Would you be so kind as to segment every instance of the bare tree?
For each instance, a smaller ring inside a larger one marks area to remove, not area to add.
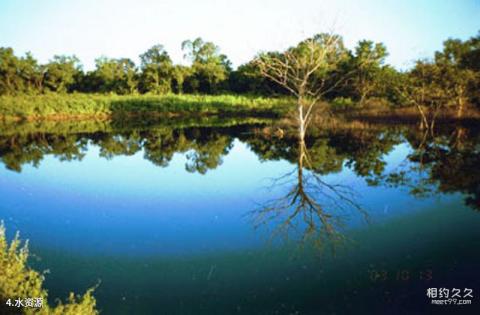
[[[260,73],[266,78],[271,80],[284,88],[297,98],[297,102],[300,138],[303,138],[310,119],[313,108],[324,95],[346,81],[345,76],[341,76],[334,82],[326,82],[330,78],[329,74],[337,67],[339,63],[346,55],[342,40],[340,36],[325,33],[317,35],[303,41],[296,46],[288,49],[282,53],[265,53],[258,56],[255,61],[260,70]]]
[[[349,208],[353,208],[361,212],[366,219],[368,214],[355,202],[351,188],[344,185],[333,185],[323,181],[321,177],[314,173],[305,142],[305,134],[308,126],[311,121],[313,109],[326,94],[346,84],[355,72],[355,69],[341,68],[343,62],[348,61],[348,55],[340,36],[328,33],[324,33],[305,40],[281,53],[267,53],[261,54],[254,60],[261,74],[266,78],[276,83],[287,90],[297,99],[298,121],[298,159],[296,169],[274,181],[274,185],[291,185],[285,196],[267,202],[259,209],[252,211],[254,226],[265,224],[269,221],[283,218],[282,222],[277,226],[275,234],[280,233],[287,236],[292,229],[296,229],[294,221],[303,226],[303,240],[321,234],[336,243],[344,237],[338,230],[342,222],[340,212]],[[323,238],[316,238],[318,245]],[[365,62],[370,61],[365,57]]]
[[[445,89],[439,84],[440,70],[436,65],[426,60],[417,61],[415,68],[409,74],[403,74],[403,77],[399,83],[395,85],[396,92],[408,103],[415,106],[421,118],[420,125],[420,129],[425,129],[433,131],[437,117],[445,106],[446,102]]]
[[[313,109],[326,94],[344,86],[363,65],[371,62],[376,56],[373,52],[365,55],[354,68],[347,66],[349,55],[343,44],[341,36],[330,33],[321,33],[305,40],[281,53],[262,53],[254,60],[262,76],[276,83],[291,93],[297,100],[299,131],[299,137],[304,138],[307,127],[311,120]]]
[[[273,187],[288,187],[287,192],[280,197],[268,201],[249,213],[252,219],[255,228],[265,225],[274,225],[272,237],[280,236],[287,239],[295,233],[300,233],[301,241],[313,240],[314,244],[317,248],[324,248],[327,243],[334,252],[337,245],[343,241],[344,237],[340,229],[343,225],[343,217],[346,211],[357,210],[368,222],[368,214],[355,200],[354,190],[345,185],[328,183],[315,173],[304,141],[299,140],[298,145],[298,155],[297,164],[294,170],[274,180]]]

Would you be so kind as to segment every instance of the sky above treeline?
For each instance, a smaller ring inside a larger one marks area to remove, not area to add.
[[[185,63],[180,45],[183,40],[201,37],[218,45],[223,53],[227,55],[235,67],[250,60],[260,51],[280,50],[316,33],[332,31],[343,36],[346,46],[352,50],[358,40],[369,39],[385,43],[389,52],[387,62],[401,69],[408,68],[415,59],[432,57],[435,50],[441,49],[443,41],[448,38],[466,39],[477,34],[480,29],[480,0],[405,0],[401,1],[383,0],[358,1],[352,0],[244,0],[240,1],[194,0],[160,0],[156,1],[90,0],[0,0],[0,46],[14,48],[17,55],[30,51],[42,64],[57,54],[75,54],[81,61],[86,71],[94,68],[94,60],[102,55],[114,58],[127,57],[139,64],[138,56],[154,44],[163,44],[175,63]]]

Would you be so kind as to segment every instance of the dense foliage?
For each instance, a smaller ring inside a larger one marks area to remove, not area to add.
[[[220,95],[216,96],[206,95],[177,95],[173,94],[157,95],[129,95],[125,96],[94,94],[77,94],[65,95],[49,93],[42,95],[0,96],[0,118],[28,119],[47,118],[61,119],[66,118],[89,118],[86,116],[101,118],[125,116],[145,116],[158,114],[165,115],[191,114],[206,115],[231,114],[241,115],[278,117],[284,115],[289,109],[291,102],[290,98],[273,98],[233,95]]]
[[[27,264],[29,253],[27,244],[22,246],[18,233],[12,241],[8,243],[3,222],[0,225],[0,298],[2,302],[0,305],[0,314],[20,314],[20,312],[27,314],[61,314],[66,315],[70,314],[74,315],[81,314],[89,315],[98,314],[96,307],[96,300],[92,295],[93,289],[88,290],[83,296],[75,296],[72,292],[65,303],[59,302],[57,306],[53,307],[47,304],[47,292],[43,287],[44,276],[31,268]],[[42,299],[42,307],[29,307],[19,308],[14,306],[16,298],[24,300],[28,298],[37,299]],[[9,306],[4,303],[10,299],[11,305]]]
[[[262,73],[256,60],[261,56],[265,60],[283,60],[290,54],[301,56],[305,51],[307,39],[281,52],[276,51],[261,53],[252,60],[234,70],[229,60],[214,43],[198,39],[183,41],[182,46],[188,66],[174,64],[162,45],[155,45],[139,56],[141,64],[137,66],[133,61],[127,58],[112,59],[102,56],[96,60],[96,69],[85,72],[76,56],[55,56],[46,64],[41,64],[29,53],[20,57],[15,55],[12,48],[0,48],[0,95],[43,94],[50,92],[68,93],[72,92],[130,94],[145,94],[191,93],[198,94],[240,93],[268,96],[291,94],[289,90],[277,82],[270,80]],[[422,106],[426,112],[454,106],[460,116],[468,105],[478,105],[480,98],[480,34],[467,40],[449,39],[444,42],[443,50],[436,52],[432,60],[419,60],[409,71],[399,71],[384,62],[388,53],[384,44],[366,40],[361,40],[353,50],[346,48],[340,35],[318,34],[312,37],[315,44],[314,51],[326,55],[318,59],[321,65],[313,65],[315,70],[308,80],[321,84],[323,91],[321,98],[343,104],[362,106],[373,100],[383,99],[385,103],[395,106]],[[328,50],[325,38],[335,38],[335,50]]]

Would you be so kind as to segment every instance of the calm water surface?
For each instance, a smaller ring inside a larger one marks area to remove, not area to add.
[[[442,127],[434,134],[425,134],[410,126],[375,126],[311,132],[302,147],[293,136],[278,137],[266,132],[260,124],[219,124],[215,126],[169,126],[131,127],[100,124],[76,128],[59,124],[54,126],[19,126],[0,133],[0,215],[11,237],[16,230],[31,241],[32,263],[38,270],[50,270],[45,283],[51,299],[65,298],[70,291],[81,292],[99,283],[94,295],[103,314],[342,314],[365,313],[419,314],[435,311],[451,312],[452,308],[432,307],[426,295],[427,287],[472,288],[479,294],[480,238],[480,137],[477,128]],[[472,305],[458,308],[453,311],[478,312],[476,296]]]

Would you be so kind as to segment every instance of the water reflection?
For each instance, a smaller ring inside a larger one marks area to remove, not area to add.
[[[386,185],[392,187],[407,188],[411,194],[417,197],[426,197],[436,194],[442,194],[459,192],[465,195],[465,204],[474,209],[480,210],[480,170],[478,166],[480,162],[480,141],[477,130],[473,128],[468,129],[463,126],[458,126],[452,129],[444,129],[437,133],[431,131],[419,132],[408,131],[403,134],[413,149],[407,156],[407,161],[393,171],[376,174],[368,178],[369,182],[373,185]]]
[[[293,150],[298,156],[294,169],[280,177],[273,180],[272,189],[280,187],[286,193],[282,196],[268,201],[250,213],[255,228],[262,226],[273,226],[272,238],[281,237],[287,240],[292,237],[298,236],[303,243],[312,241],[316,248],[321,249],[328,247],[334,252],[337,245],[343,242],[344,236],[341,230],[343,224],[345,212],[354,209],[361,213],[364,219],[368,220],[368,214],[355,199],[353,187],[338,183],[332,184],[322,179],[321,175],[316,172],[310,155],[303,137],[299,137],[297,150]]]
[[[31,125],[17,125],[0,128],[0,161],[10,170],[21,173],[23,165],[30,164],[39,168],[44,156],[53,156],[62,161],[82,161],[90,145],[98,147],[102,158],[112,159],[118,156],[130,156],[142,151],[145,159],[160,167],[167,167],[176,153],[184,153],[186,157],[185,170],[202,174],[220,166],[225,156],[229,154],[235,138],[241,140],[263,161],[285,160],[296,166],[297,187],[293,196],[302,197],[302,193],[311,190],[304,187],[313,182],[333,192],[333,188],[321,180],[319,176],[338,173],[347,167],[373,186],[383,185],[409,188],[412,194],[420,197],[427,194],[460,192],[466,195],[465,203],[478,210],[480,202],[480,170],[477,166],[480,161],[480,142],[478,128],[462,126],[446,127],[438,126],[436,132],[415,130],[409,126],[376,126],[349,128],[339,127],[327,130],[312,129],[304,140],[298,141],[294,132],[282,138],[268,135],[265,131],[265,122],[249,122],[221,123],[192,126],[174,126],[163,123],[152,126],[117,126],[106,123],[77,124],[79,131],[66,123],[37,125],[33,130]],[[386,163],[384,159],[398,144],[407,143],[412,148],[403,164],[394,170],[385,171]],[[338,197],[345,196],[343,191]],[[302,198],[308,203],[309,198]]]
[[[461,205],[463,199],[472,207],[478,205],[480,176],[478,169],[479,132],[477,128],[437,125],[435,132],[426,134],[411,126],[345,124],[326,129],[310,129],[303,141],[299,141],[294,127],[277,136],[271,121],[234,121],[224,120],[179,122],[171,120],[157,123],[94,122],[21,124],[0,128],[0,159],[7,169],[0,170],[1,216],[11,231],[20,230],[23,236],[32,240],[33,252],[40,257],[38,270],[53,269],[47,280],[52,297],[65,296],[69,290],[81,291],[102,279],[98,294],[99,307],[107,313],[158,313],[158,304],[167,313],[175,313],[179,304],[186,305],[186,313],[195,313],[203,307],[207,314],[213,309],[225,314],[234,313],[238,304],[246,314],[263,313],[273,310],[306,313],[355,313],[359,305],[386,303],[384,297],[399,297],[398,304],[413,300],[425,308],[424,287],[460,286],[471,287],[477,273],[478,257],[472,249],[478,236],[479,214]],[[295,239],[293,243],[272,246],[264,241],[267,237]],[[268,195],[261,190],[267,177],[275,179]],[[397,274],[406,270],[412,275],[409,282],[397,279]],[[345,250],[336,250],[347,238],[356,243]],[[432,283],[421,277],[421,271],[433,270]],[[317,248],[335,250],[335,255],[318,255]],[[358,226],[357,221],[366,221],[366,210],[373,224]],[[296,252],[298,243],[315,245]],[[388,280],[370,276],[389,273]],[[252,222],[262,228],[252,234]],[[448,193],[457,193],[451,197],[443,197]]]
[[[203,128],[199,127],[182,129],[167,128],[133,129],[122,131],[112,131],[96,130],[92,132],[67,133],[45,132],[11,134],[7,136],[0,136],[0,158],[7,168],[14,171],[21,172],[23,165],[28,164],[39,167],[42,159],[47,155],[53,155],[61,161],[67,161],[82,160],[89,144],[99,147],[101,157],[109,159],[122,155],[131,156],[143,150],[145,159],[161,167],[167,167],[175,153],[187,153],[187,163],[184,167],[190,172],[198,172],[202,174],[219,166],[222,162],[222,156],[227,155],[232,146],[233,138],[229,131],[222,128]],[[244,129],[240,128],[230,128],[234,132],[238,132]]]

